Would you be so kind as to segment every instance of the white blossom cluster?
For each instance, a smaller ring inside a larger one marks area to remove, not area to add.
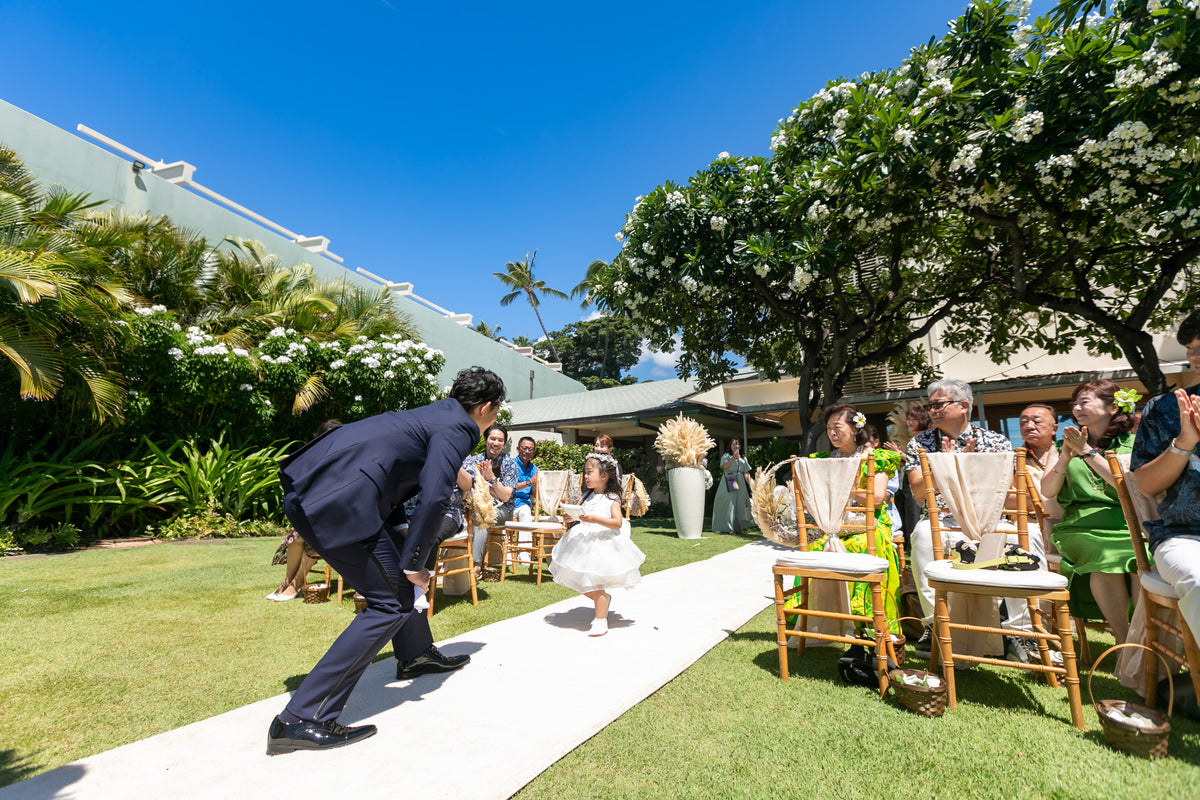
[[[1140,64],[1135,64],[1118,71],[1114,78],[1113,86],[1118,89],[1147,89],[1156,85],[1169,75],[1179,69],[1171,54],[1158,49],[1157,42],[1141,56]]]
[[[911,145],[916,134],[915,130],[907,125],[902,125],[893,133],[893,138],[896,143],[906,146]]]
[[[1044,123],[1044,114],[1040,111],[1032,111],[1017,118],[1012,127],[1012,136],[1017,142],[1026,143],[1031,141],[1033,137],[1042,131]]]
[[[976,162],[982,154],[982,149],[978,144],[969,143],[962,147],[951,162],[949,167],[951,171],[965,171],[970,172],[976,170]]]
[[[1069,177],[1076,166],[1076,160],[1071,154],[1050,157],[1036,163],[1035,167],[1039,174],[1038,181],[1047,186],[1053,186],[1061,180]]]
[[[723,233],[728,225],[728,220],[722,216],[713,216],[710,220],[710,225],[713,230],[719,233]]]
[[[686,199],[684,195],[677,190],[673,190],[666,195],[666,205],[672,210],[680,208],[686,204]]]
[[[1175,80],[1166,87],[1158,90],[1159,95],[1173,105],[1190,105],[1200,102],[1200,77],[1196,77],[1185,83]]]
[[[149,316],[157,312],[164,312],[168,310],[164,305],[157,304],[149,306],[138,306],[133,309],[134,312],[141,316]]]

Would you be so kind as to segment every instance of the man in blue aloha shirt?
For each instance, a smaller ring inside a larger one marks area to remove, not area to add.
[[[518,443],[516,464],[518,481],[513,496],[513,518],[518,521],[525,522],[533,521],[532,495],[537,483],[538,467],[531,461],[536,455],[536,441],[532,438],[527,436],[521,438]]]
[[[1200,633],[1200,459],[1197,455],[1197,446],[1200,442],[1200,389],[1200,385],[1155,397],[1145,406],[1135,441],[1130,463],[1140,491],[1151,497],[1164,493],[1157,506],[1162,519],[1143,523],[1156,567],[1162,578],[1173,585],[1179,598],[1180,612],[1193,633]],[[1177,335],[1177,341],[1187,349],[1187,360],[1193,372],[1200,374],[1200,308],[1184,318]]]

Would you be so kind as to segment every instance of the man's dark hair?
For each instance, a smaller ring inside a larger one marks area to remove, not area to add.
[[[1054,408],[1054,407],[1048,404],[1040,402],[1034,402],[1028,404],[1022,409],[1022,413],[1031,408],[1040,408],[1049,411],[1056,422],[1058,421],[1058,413]]]
[[[485,430],[483,436],[485,442],[493,431],[498,431],[502,433],[506,444],[508,439],[508,432],[504,427],[498,424],[494,423]]]
[[[1187,347],[1191,342],[1200,337],[1200,307],[1190,313],[1182,322],[1178,331],[1177,340],[1180,345]]]
[[[528,436],[524,436],[519,439],[518,444],[518,448],[522,444],[527,441],[534,445],[536,450],[536,441],[532,437]]]
[[[506,398],[506,390],[502,379],[490,370],[477,366],[459,371],[448,395],[459,402],[468,413],[476,408],[490,402],[500,405]]]

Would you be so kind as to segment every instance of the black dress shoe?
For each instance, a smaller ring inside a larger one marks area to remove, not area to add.
[[[366,725],[351,727],[341,725],[335,721],[321,723],[309,721],[286,723],[276,716],[269,729],[266,755],[276,755],[302,749],[308,750],[327,749],[347,745],[374,735],[377,731],[376,725]]]
[[[396,679],[408,679],[424,674],[453,671],[462,667],[470,661],[470,655],[445,656],[435,646],[431,645],[424,653],[412,659],[398,661]]]

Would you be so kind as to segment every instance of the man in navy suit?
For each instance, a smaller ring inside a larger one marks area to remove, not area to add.
[[[426,615],[413,609],[416,587],[427,592],[430,574],[426,566],[461,463],[479,441],[480,432],[494,423],[506,393],[502,380],[492,372],[478,367],[459,372],[447,399],[408,411],[385,413],[336,428],[310,442],[283,461],[280,470],[285,512],[298,533],[367,600],[367,609],[358,614],[304,680],[269,728],[267,754],[343,746],[375,734],[375,725],[346,727],[336,721],[358,679],[389,639],[399,662],[398,677],[455,669],[466,663],[469,656],[445,657],[434,647]],[[421,498],[403,538],[395,532],[404,521],[403,502],[420,492]]]

